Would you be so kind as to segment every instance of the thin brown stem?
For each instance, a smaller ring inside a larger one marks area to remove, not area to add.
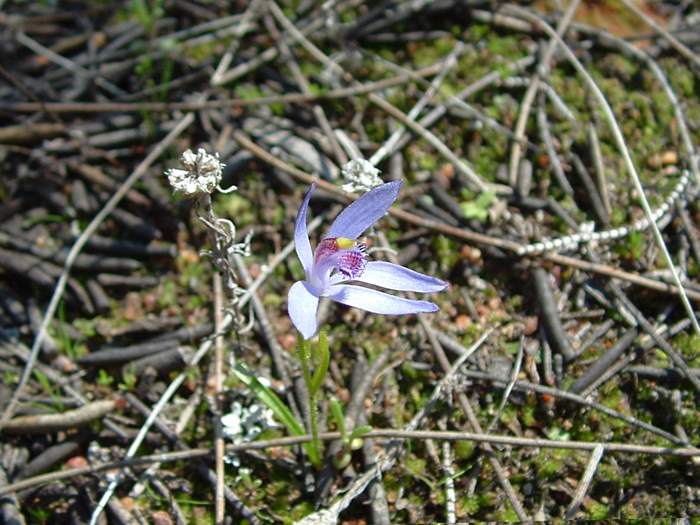
[[[214,285],[214,310],[215,328],[217,335],[215,342],[214,355],[215,408],[214,412],[216,488],[215,493],[215,525],[223,525],[225,516],[224,475],[224,450],[225,446],[222,431],[221,415],[223,415],[222,402],[223,378],[224,340],[222,335],[223,313],[223,294],[221,274],[217,271],[213,275]]]
[[[601,443],[597,442],[563,441],[535,438],[527,438],[453,431],[435,431],[375,429],[362,436],[367,439],[426,439],[454,441],[467,441],[519,447],[547,448],[551,449],[593,451],[601,445],[604,452],[613,453],[681,457],[685,458],[700,457],[700,449],[693,447],[682,447],[676,448],[652,446],[613,442]],[[38,476],[0,487],[0,495],[3,495],[60,480],[132,466],[146,465],[156,462],[173,462],[205,457],[210,457],[212,453],[209,447],[134,457],[126,460],[104,463],[86,467],[67,469]],[[225,448],[228,453],[293,446],[309,442],[313,439],[311,435],[303,435],[229,445]],[[330,441],[340,439],[340,432],[318,434],[321,441]]]

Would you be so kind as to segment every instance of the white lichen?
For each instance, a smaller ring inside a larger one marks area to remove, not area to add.
[[[249,442],[255,440],[260,433],[268,429],[273,429],[281,427],[275,420],[272,410],[267,407],[256,402],[252,402],[249,406],[244,406],[240,401],[234,401],[231,406],[231,411],[227,414],[221,417],[222,430],[224,438],[231,440],[235,444]],[[238,457],[234,452],[227,456],[226,461],[235,466],[240,466],[240,461]]]
[[[170,183],[174,190],[189,196],[204,193],[211,194],[214,190],[218,188],[222,178],[224,164],[219,159],[218,153],[213,155],[206,152],[203,148],[199,148],[196,154],[189,149],[184,152],[181,157],[181,164],[185,169],[174,168],[165,171]]]

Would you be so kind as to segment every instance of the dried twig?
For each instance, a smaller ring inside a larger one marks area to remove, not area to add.
[[[549,341],[553,348],[564,356],[565,360],[571,360],[574,355],[574,351],[564,330],[549,282],[549,274],[542,268],[537,267],[532,272],[535,289],[541,313],[541,318]]]
[[[601,445],[604,452],[615,453],[678,457],[685,458],[700,457],[700,449],[692,447],[682,447],[674,448],[611,442],[604,443],[573,441],[559,441],[544,439],[481,434],[466,432],[375,429],[364,435],[364,439],[374,439],[385,438],[389,440],[426,439],[456,441],[469,441],[499,445],[567,450],[593,451]],[[6,485],[0,485],[0,496],[47,483],[88,474],[93,474],[120,468],[147,465],[154,462],[172,462],[212,456],[211,448],[194,448],[188,450],[132,457],[128,459],[49,473]],[[229,453],[299,445],[312,441],[312,435],[303,435],[229,445],[225,448]],[[325,442],[340,439],[340,432],[320,433],[319,438]],[[376,468],[355,481],[365,482],[365,476],[372,480],[376,474]],[[361,491],[351,495],[353,500]]]
[[[410,224],[427,228],[472,243],[500,248],[516,254],[520,253],[523,246],[519,243],[505,239],[451,226],[437,220],[423,218],[399,208],[394,207],[389,210],[390,214]],[[679,293],[677,286],[631,273],[609,265],[582,260],[574,257],[551,253],[541,254],[542,258],[555,263],[623,280],[660,292],[675,294]],[[346,201],[358,197],[348,195],[335,185],[314,177],[280,160],[250,140],[243,132],[237,130],[232,133],[236,141],[259,158],[291,175],[306,184],[316,183],[319,188],[329,191]],[[686,295],[696,301],[700,301],[700,293],[690,290],[685,290]]]
[[[15,525],[25,525],[25,521],[23,516],[20,511],[20,506],[15,495],[11,493],[7,493],[7,494],[0,496],[0,519],[5,523]],[[0,464],[0,487],[7,485],[7,476],[4,468]]]
[[[456,497],[454,485],[454,474],[453,461],[451,449],[449,442],[445,441],[442,446],[443,452],[443,458],[442,465],[445,476],[446,522],[451,525],[456,524]]]
[[[57,414],[53,413],[47,414],[16,417],[5,422],[0,427],[1,432],[9,434],[33,434],[48,433],[82,427],[89,424],[93,421],[101,418],[113,411],[116,405],[115,400],[104,400],[89,403],[76,409]]]
[[[569,389],[572,392],[578,394],[585,390],[597,379],[632,345],[638,334],[637,328],[629,328],[618,340],[615,344],[611,347],[588,368],[573,384]]]
[[[567,510],[565,515],[565,519],[573,519],[577,512],[593,479],[599,463],[602,458],[604,451],[604,447],[601,445],[597,445],[593,450],[586,468],[577,486],[574,497]]]
[[[30,376],[48,327],[52,320],[64,291],[73,262],[84,246],[88,238],[92,235],[131,188],[146,172],[149,167],[178,136],[193,122],[194,117],[191,113],[182,118],[176,127],[154,147],[99,212],[93,219],[73,245],[66,259],[63,271],[56,285],[50,302],[46,310],[41,327],[34,340],[30,355],[19,383],[15,390],[11,399],[0,418],[0,426],[12,417],[18,400]]]
[[[693,63],[696,67],[700,67],[700,57],[676,38],[669,32],[655,22],[653,18],[648,15],[633,2],[629,0],[620,0],[629,10],[633,12],[658,34],[670,43],[672,47],[682,55]]]
[[[315,102],[326,100],[343,99],[385,89],[410,82],[413,74],[428,77],[438,73],[442,67],[438,64],[419,69],[409,74],[400,75],[383,80],[330,90],[316,94],[296,93],[253,98],[240,98],[224,100],[218,100],[187,102],[139,102],[135,103],[119,102],[56,102],[38,103],[30,102],[8,103],[0,103],[0,111],[7,111],[23,113],[33,113],[43,111],[48,111],[56,113],[89,113],[128,112],[132,113],[149,112],[198,111],[214,109],[229,109],[256,106],[267,106],[277,103],[289,104]]]
[[[700,393],[700,381],[690,370],[685,360],[654,328],[639,309],[638,309],[616,285],[609,284],[615,295],[632,315],[642,328],[646,332],[671,360],[684,376],[693,386]]]
[[[406,115],[407,119],[415,121],[425,107],[431,100],[439,90],[440,86],[448,72],[456,65],[459,54],[463,52],[463,46],[457,45],[444,62],[444,69],[434,78],[429,87],[417,102]],[[377,166],[387,156],[392,152],[405,132],[405,126],[399,126],[384,143],[374,152],[369,161],[372,165]]]
[[[523,140],[525,129],[535,97],[540,87],[540,82],[544,80],[548,74],[549,70],[549,64],[557,47],[558,42],[552,37],[543,52],[538,73],[532,77],[531,81],[521,103],[519,115],[515,127],[515,133],[516,139],[512,144],[509,167],[509,179],[511,186],[515,186],[518,169],[520,164],[521,152],[521,141]],[[579,4],[579,0],[574,0],[569,3],[564,14],[559,20],[557,27],[557,35],[562,36],[569,26]]]
[[[632,180],[634,186],[639,196],[641,203],[657,244],[663,255],[666,263],[672,274],[679,296],[688,316],[692,323],[695,333],[700,335],[700,326],[674,264],[658,226],[655,221],[654,216],[635,166],[626,144],[625,140],[614,115],[603,93],[573,52],[559,36],[545,21],[526,10],[517,6],[507,5],[505,10],[535,23],[557,41],[567,58],[584,80],[594,95],[602,109],[606,119],[612,131],[613,137],[624,160],[626,168]]]
[[[522,362],[524,347],[522,338],[521,340],[515,362],[512,369],[510,381],[505,388],[501,402],[497,410],[487,428],[485,432],[486,434],[490,434],[495,426],[499,421],[504,410],[519,374]]]
[[[568,400],[593,409],[631,425],[662,437],[675,444],[683,446],[689,444],[674,435],[662,429],[633,417],[623,414],[582,396],[554,388],[535,384],[525,381],[518,380],[513,385],[514,389],[522,391],[530,391],[562,399]],[[501,377],[484,372],[471,370],[462,370],[462,376],[489,381],[498,386],[506,387],[508,382]]]
[[[221,419],[223,412],[222,402],[224,347],[224,342],[222,326],[224,306],[222,280],[221,275],[217,270],[214,274],[214,315],[216,332],[214,360],[214,399],[213,416],[216,482],[215,493],[215,525],[223,525],[225,514],[224,479],[224,442]]]

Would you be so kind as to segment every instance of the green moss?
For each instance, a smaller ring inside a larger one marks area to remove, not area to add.
[[[284,518],[283,522],[286,524],[290,524],[294,523],[315,511],[314,506],[312,502],[306,501],[300,501],[291,508],[288,516]]]
[[[684,97],[692,98],[698,96],[695,92],[695,76],[691,70],[685,67],[679,67],[677,60],[664,60],[662,62],[667,72],[667,77],[673,90]]]
[[[634,75],[638,72],[638,63],[623,55],[610,53],[606,55],[600,60],[596,62],[596,65],[605,73],[611,76],[615,76],[620,77],[627,81],[631,80]]]
[[[488,133],[483,133],[484,138],[483,143],[469,148],[469,153],[467,157],[473,168],[476,173],[486,180],[493,181],[498,168],[499,164],[503,162],[504,149],[504,145],[501,141],[503,137],[499,138],[494,137]]]
[[[520,420],[523,425],[527,427],[531,427],[535,426],[538,422],[536,415],[536,406],[531,405],[524,406],[520,415]]]
[[[9,370],[4,370],[2,376],[3,384],[8,387],[15,386],[19,381],[19,373]]]
[[[429,171],[433,172],[437,170],[438,166],[438,161],[437,156],[426,153],[418,157],[418,160],[420,168]]]
[[[201,260],[198,262],[183,264],[178,277],[178,281],[182,287],[188,287],[195,290],[201,285],[206,276],[210,275],[211,269],[207,260]]]
[[[163,282],[159,288],[159,292],[157,295],[158,305],[160,309],[175,305],[177,302],[177,286],[175,282],[171,280],[167,280]]]
[[[213,207],[216,214],[224,218],[228,218],[234,221],[239,228],[255,221],[255,215],[252,203],[238,192],[234,192],[229,194],[219,195],[215,201]]]
[[[428,66],[440,61],[454,49],[455,42],[452,36],[446,36],[430,41],[425,44],[418,44],[413,47],[411,57],[417,67],[423,67]]]
[[[694,367],[700,366],[700,336],[694,333],[682,333],[673,338],[673,345],[688,361],[689,366]]]
[[[605,462],[601,462],[598,467],[597,474],[598,479],[619,484],[620,480],[620,469],[615,467],[612,465]]]
[[[433,245],[434,253],[436,253],[442,274],[445,274],[459,261],[459,253],[454,240],[443,235],[439,235],[433,238]]]
[[[554,449],[542,450],[534,460],[537,471],[538,479],[551,480],[558,478],[566,471],[566,465],[565,461],[569,455],[569,451]]]
[[[490,53],[506,59],[515,59],[521,57],[523,53],[523,49],[521,40],[512,36],[499,36],[492,32],[487,38],[486,46]]]
[[[594,501],[592,501],[586,510],[587,517],[592,520],[599,520],[607,518],[609,513],[609,507],[601,503]]]
[[[368,121],[370,122],[365,123],[365,129],[369,138],[374,141],[378,143],[384,142],[388,137],[388,130],[384,122],[380,124],[373,121]]]
[[[425,476],[426,474],[427,460],[413,456],[411,456],[405,460],[403,464],[406,470],[413,475],[418,476]]]
[[[483,24],[476,23],[471,25],[465,33],[466,38],[471,41],[479,42],[487,38],[491,34],[492,30],[490,26]]]
[[[86,338],[94,337],[97,333],[96,327],[97,323],[102,320],[98,317],[89,319],[85,318],[80,318],[72,320],[72,326],[81,332]]]
[[[464,333],[461,338],[462,345],[468,348],[470,346],[476,341],[481,334],[484,329],[477,324],[473,323],[465,329]]]
[[[508,506],[499,511],[495,514],[495,518],[500,522],[507,523],[515,523],[521,521],[518,516],[514,509],[509,505]]]
[[[610,218],[612,226],[620,226],[627,223],[627,212],[625,208],[619,207],[613,207]]]
[[[479,494],[475,494],[474,496],[466,496],[458,500],[458,508],[462,510],[460,514],[464,513],[468,516],[483,515],[484,512],[495,507],[499,504],[498,497],[495,493],[488,491],[480,491]]]
[[[642,257],[645,243],[643,234],[637,231],[633,231],[624,239],[615,245],[614,250],[619,255],[633,261],[637,261]]]
[[[178,51],[188,58],[194,61],[205,61],[210,59],[220,53],[221,49],[226,47],[232,39],[230,38],[221,38],[202,43],[196,44],[187,44],[181,45],[178,49]]]
[[[486,191],[481,193],[474,199],[465,201],[460,203],[460,206],[466,219],[475,219],[481,222],[487,222],[489,215],[488,210],[496,198],[495,193]]]
[[[208,306],[211,302],[211,298],[198,295],[190,295],[186,300],[184,307],[187,311],[193,311],[202,307]]]
[[[456,459],[469,459],[474,453],[476,449],[475,443],[471,441],[459,441],[453,444],[453,452]]]

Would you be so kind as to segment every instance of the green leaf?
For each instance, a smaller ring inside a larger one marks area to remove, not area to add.
[[[51,383],[47,376],[42,372],[40,370],[34,369],[33,372],[36,379],[45,393],[49,395],[53,394],[53,388]]]
[[[348,436],[343,440],[346,446],[347,446],[352,450],[358,450],[362,447],[364,442],[362,437],[372,431],[372,427],[368,425],[363,425],[353,429],[349,436]]]
[[[334,397],[329,400],[331,414],[336,424],[336,426],[341,435],[341,439],[346,442],[346,431],[344,422],[344,418],[342,406],[337,398]]]
[[[275,415],[285,426],[292,435],[305,435],[304,428],[296,419],[290,410],[274,392],[266,386],[256,377],[240,365],[232,369],[237,378],[253,391],[253,392],[266,406],[272,410]]]
[[[488,218],[488,210],[490,206],[494,201],[496,196],[494,192],[483,192],[473,201],[462,202],[460,206],[464,214],[465,218],[478,220],[482,222]]]
[[[362,425],[354,428],[350,434],[349,439],[352,440],[361,438],[365,435],[372,431],[372,427],[369,425]]]
[[[570,438],[570,434],[563,430],[558,427],[553,427],[548,430],[547,434],[547,438],[551,440],[560,441],[568,441]]]
[[[289,409],[284,403],[271,389],[266,386],[256,377],[240,365],[232,369],[237,378],[247,386],[255,394],[257,398],[273,411],[275,416],[287,429],[290,434],[296,436],[302,436],[306,434],[302,424],[298,421]],[[312,442],[302,444],[310,460],[314,464],[320,464],[321,459],[319,452]]]

